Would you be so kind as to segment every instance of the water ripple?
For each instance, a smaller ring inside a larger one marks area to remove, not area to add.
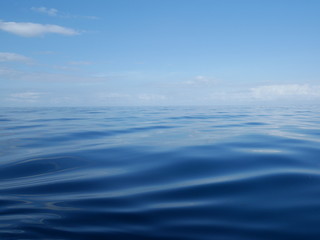
[[[236,239],[251,240],[287,239],[294,240],[319,238],[320,194],[319,129],[319,109],[261,108],[244,109],[194,108],[187,107],[175,108],[147,108],[103,108],[89,109],[83,108],[39,109],[5,109],[1,116],[0,154],[2,158],[0,172],[0,239],[7,239],[157,239],[215,239],[219,240]]]

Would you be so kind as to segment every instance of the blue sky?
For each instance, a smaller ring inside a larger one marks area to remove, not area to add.
[[[97,0],[85,1],[11,0],[0,2],[0,106],[94,106],[127,105],[202,105],[287,103],[318,102],[320,98],[320,1],[316,0],[140,0]]]

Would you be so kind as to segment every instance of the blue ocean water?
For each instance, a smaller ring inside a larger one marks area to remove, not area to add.
[[[249,240],[320,239],[320,108],[315,106],[291,107],[122,107],[88,108],[0,108],[0,239],[44,239],[48,240],[81,239],[118,239]]]

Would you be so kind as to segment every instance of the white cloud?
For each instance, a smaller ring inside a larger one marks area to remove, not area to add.
[[[50,16],[57,16],[58,10],[53,8],[39,7],[32,7],[31,10],[33,10],[33,11],[46,14]]]
[[[31,62],[31,59],[25,56],[19,54],[6,52],[0,52],[0,62],[22,62],[27,63]]]
[[[140,105],[138,104],[147,105],[157,105],[166,102],[167,98],[167,96],[159,94],[141,93],[130,93],[110,92],[98,92],[93,94],[91,94],[95,96],[99,103],[102,103],[108,105],[127,105],[125,106],[134,105]]]
[[[40,92],[18,92],[20,93],[16,93],[10,94],[7,100],[10,101],[17,102],[21,102],[32,103],[37,102],[42,95],[44,95],[44,93]]]
[[[109,99],[124,98],[129,98],[133,97],[129,94],[127,94],[121,93],[112,92],[110,93],[99,93],[96,95],[100,98],[98,99]]]
[[[139,94],[138,97],[139,100],[148,101],[152,101],[165,100],[167,97],[165,95],[155,94]]]
[[[216,80],[213,79],[206,76],[201,75],[197,75],[199,76],[195,76],[193,79],[186,81],[184,81],[183,84],[190,85],[196,86],[194,85],[200,86],[207,85],[211,85],[216,83]]]
[[[269,85],[256,87],[251,89],[252,96],[257,99],[261,99],[272,100],[282,98],[301,98],[301,97],[305,98],[320,97],[320,86],[311,86],[307,84],[285,84],[281,85]]]
[[[48,24],[42,24],[26,22],[5,22],[0,20],[0,30],[1,30],[17,35],[25,37],[31,37],[40,36],[48,33],[52,33],[64,35],[68,35],[70,36],[79,34],[79,32],[75,30],[70,28],[66,28],[61,26]]]

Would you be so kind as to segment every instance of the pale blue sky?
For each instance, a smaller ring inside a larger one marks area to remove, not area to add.
[[[111,0],[70,1],[62,0],[48,1],[32,0],[0,1],[0,106],[76,106],[141,105],[203,105],[257,103],[283,103],[318,102],[320,98],[320,1],[316,0]]]

